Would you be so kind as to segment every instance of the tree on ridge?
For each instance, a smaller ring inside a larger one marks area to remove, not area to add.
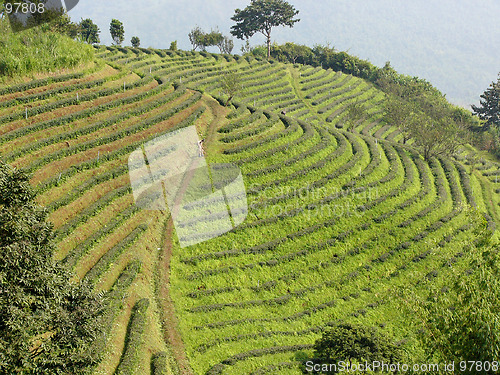
[[[266,37],[267,49],[267,57],[270,58],[271,44],[271,32],[273,27],[280,26],[287,26],[291,27],[301,19],[293,19],[299,12],[290,4],[283,0],[251,0],[251,4],[244,9],[236,9],[234,16],[230,19],[237,23],[231,27],[231,34],[242,40],[250,38],[256,33],[261,33]]]
[[[110,33],[112,38],[115,45],[121,45],[121,44],[124,40],[124,30],[123,23],[116,19],[112,19],[110,26]]]

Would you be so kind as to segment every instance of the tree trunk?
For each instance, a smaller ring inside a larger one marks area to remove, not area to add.
[[[267,56],[268,60],[270,59],[271,45],[271,37],[269,33],[267,36]]]

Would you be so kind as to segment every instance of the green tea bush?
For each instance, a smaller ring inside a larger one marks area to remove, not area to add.
[[[115,372],[116,375],[133,375],[137,374],[139,358],[141,354],[141,348],[144,342],[144,336],[147,324],[147,317],[146,313],[150,303],[147,298],[143,298],[134,305],[127,330],[127,333],[125,347],[121,360]]]

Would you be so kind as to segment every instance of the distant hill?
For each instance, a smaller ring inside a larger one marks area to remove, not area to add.
[[[277,42],[292,41],[312,46],[316,43],[329,43],[337,48],[359,56],[381,66],[388,60],[399,72],[427,79],[443,92],[454,103],[466,106],[479,101],[479,96],[500,71],[500,24],[497,19],[500,9],[500,2],[492,0],[486,0],[479,3],[465,0],[417,0],[409,3],[393,0],[382,0],[374,2],[359,0],[338,0],[330,2],[314,2],[302,0],[291,1],[300,11],[301,22],[292,29],[277,29],[272,38]],[[172,40],[178,40],[180,49],[190,49],[187,33],[196,25],[206,29],[217,26],[225,33],[229,32],[235,7],[245,7],[250,1],[192,0],[180,3],[172,0],[159,2],[145,1],[138,8],[137,3],[120,0],[111,3],[89,0],[81,3],[69,13],[75,19],[91,17],[102,30],[102,40],[104,44],[111,44],[108,30],[111,18],[117,18],[124,22],[127,44],[133,35],[139,36],[144,47],[167,48]],[[251,39],[252,44],[262,43],[264,39],[255,37]]]

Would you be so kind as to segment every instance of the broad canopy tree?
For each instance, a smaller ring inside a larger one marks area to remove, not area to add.
[[[231,27],[231,34],[242,40],[248,39],[257,33],[261,33],[266,37],[267,49],[267,55],[270,59],[271,45],[271,32],[273,27],[284,26],[293,27],[295,23],[301,20],[293,18],[300,12],[290,4],[283,0],[251,0],[251,4],[244,9],[236,9],[235,14],[231,19],[237,23]]]

